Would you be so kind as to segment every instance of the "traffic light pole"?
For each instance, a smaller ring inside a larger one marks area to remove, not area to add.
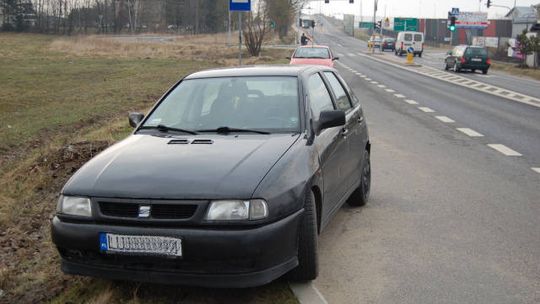
[[[378,0],[374,0],[374,9],[373,22],[374,30],[373,28],[373,33],[376,33],[376,29],[375,26],[376,22],[376,18],[377,6]],[[372,54],[374,54],[375,50],[375,48],[373,44],[372,46]]]

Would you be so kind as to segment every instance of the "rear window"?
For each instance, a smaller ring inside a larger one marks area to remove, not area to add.
[[[422,40],[422,35],[420,34],[415,34],[414,37],[414,41],[417,42],[421,42]]]
[[[466,52],[466,55],[473,56],[487,56],[487,50],[483,48],[468,48]]]
[[[407,41],[412,41],[413,37],[412,39],[412,34],[405,34],[404,36],[404,40]]]
[[[298,48],[294,54],[294,58],[313,58],[324,59],[328,59],[331,57],[327,48],[305,47],[303,48]]]

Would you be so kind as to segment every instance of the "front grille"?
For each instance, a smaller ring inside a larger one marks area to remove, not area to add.
[[[150,216],[146,218],[155,219],[187,219],[192,217],[195,213],[197,209],[197,205],[189,204],[148,204],[128,203],[106,202],[99,202],[100,210],[103,215],[108,216],[122,218],[139,218],[139,208],[141,205],[150,206]]]

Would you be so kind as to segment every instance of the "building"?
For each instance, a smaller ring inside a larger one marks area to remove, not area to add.
[[[529,30],[531,26],[537,23],[538,15],[538,11],[536,7],[530,6],[529,7],[525,6],[515,6],[505,17],[512,20],[512,38],[516,38],[520,34],[522,33],[524,29]]]

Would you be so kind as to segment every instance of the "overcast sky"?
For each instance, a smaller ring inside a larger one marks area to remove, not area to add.
[[[377,16],[383,16],[386,8],[386,15],[393,17],[399,16],[408,17],[447,18],[447,12],[453,7],[457,7],[464,11],[476,11],[480,10],[489,13],[489,18],[493,18],[503,16],[509,11],[505,8],[499,8],[493,7],[488,10],[486,7],[487,0],[450,0],[379,0],[378,11]],[[319,1],[314,1],[309,4],[312,13],[319,13],[319,9],[322,13],[329,14],[341,14],[345,13],[350,14],[354,12],[355,15],[360,15],[360,7],[362,7],[362,16],[368,16],[373,15],[374,0],[354,0],[354,4],[349,4],[349,0],[330,0],[330,4],[325,4],[323,0]],[[492,4],[511,7],[514,7],[514,0],[492,0]],[[529,6],[535,4],[539,4],[540,0],[517,0],[517,6]]]

